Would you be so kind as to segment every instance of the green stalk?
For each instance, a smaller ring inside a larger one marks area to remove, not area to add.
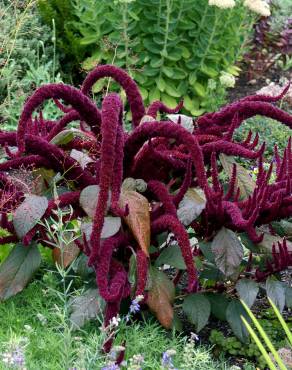
[[[56,62],[56,32],[55,21],[56,20],[52,19],[53,37],[52,35],[53,49],[53,74],[52,79],[53,77],[53,83],[55,82],[55,78]]]
[[[126,70],[128,71],[128,66],[129,68],[128,61],[129,43],[129,39],[127,29],[128,31],[128,5],[127,3],[123,3],[122,6],[122,14],[123,24],[122,22],[123,28],[123,36],[125,44],[125,50],[126,58],[125,62],[126,66]]]
[[[213,26],[212,31],[209,38],[207,47],[206,48],[203,56],[201,60],[200,66],[202,67],[208,54],[211,47],[213,43],[214,38],[216,34],[219,21],[219,14],[216,8],[214,9],[215,13],[215,18]]]
[[[285,366],[280,357],[274,346],[271,342],[269,338],[263,329],[259,322],[246,304],[241,300],[241,302],[248,314],[255,326],[259,332],[265,343],[273,355],[276,362],[281,370],[287,370],[286,366]]]
[[[167,48],[169,32],[170,17],[172,9],[172,0],[166,0],[167,9],[166,10],[166,20],[165,27],[164,42],[162,52],[162,61],[161,66],[163,66],[165,57],[165,53],[167,53]],[[160,71],[160,76],[161,74],[161,69]]]

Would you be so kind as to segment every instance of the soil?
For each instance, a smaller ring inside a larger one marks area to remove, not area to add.
[[[243,71],[237,79],[236,83],[235,88],[229,90],[228,101],[232,102],[238,100],[243,97],[254,94],[263,87],[267,86],[270,82],[274,82],[278,83],[283,77],[290,81],[292,80],[292,70],[284,71],[276,66],[271,67],[264,75],[252,80],[249,80],[245,65],[242,65]]]

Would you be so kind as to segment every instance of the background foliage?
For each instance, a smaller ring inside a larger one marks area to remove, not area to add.
[[[237,75],[238,69],[233,65],[243,57],[255,18],[245,7],[239,4],[232,9],[223,10],[208,4],[208,0],[158,0],[125,2],[119,1],[114,2],[95,0],[69,0],[63,1],[53,0],[47,1],[39,0],[39,10],[45,21],[50,25],[53,17],[56,21],[59,47],[66,53],[71,64],[83,61],[82,65],[85,70],[89,70],[99,63],[111,63],[127,69],[140,85],[143,97],[148,102],[160,99],[172,108],[180,97],[184,99],[186,109],[193,115],[199,115],[209,108],[207,99],[210,92],[208,88],[208,79],[218,80],[223,70]],[[95,87],[96,92],[104,88],[104,83],[99,82]]]

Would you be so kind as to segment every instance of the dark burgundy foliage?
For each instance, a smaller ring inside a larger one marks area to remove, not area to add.
[[[237,232],[246,232],[253,243],[262,241],[262,234],[257,231],[257,227],[292,215],[292,153],[290,139],[282,157],[275,148],[275,169],[273,162],[267,171],[263,166],[265,145],[258,146],[259,138],[250,133],[244,142],[237,142],[233,136],[234,132],[246,119],[259,114],[276,120],[292,128],[292,116],[273,105],[287,90],[275,98],[258,95],[248,97],[224,107],[218,112],[205,114],[195,121],[193,134],[186,130],[179,123],[158,119],[158,113],[177,112],[182,106],[182,102],[173,111],[160,102],[155,102],[146,110],[135,82],[121,69],[109,65],[99,66],[88,75],[80,89],[62,84],[49,84],[38,88],[25,104],[20,118],[17,132],[0,132],[0,146],[6,150],[6,159],[0,163],[0,205],[1,227],[11,233],[0,240],[0,244],[17,241],[16,232],[7,217],[23,201],[25,191],[17,187],[11,176],[11,171],[23,168],[28,172],[46,168],[65,175],[58,185],[67,187],[67,192],[60,194],[58,198],[50,200],[44,218],[51,216],[54,209],[72,206],[74,211],[71,218],[81,218],[86,216],[79,203],[80,191],[90,185],[98,184],[100,188],[97,205],[93,220],[93,230],[90,238],[77,241],[78,246],[89,258],[89,263],[96,272],[96,280],[100,294],[107,303],[105,318],[106,325],[118,314],[121,300],[130,296],[131,288],[128,280],[129,264],[132,251],[136,255],[137,271],[136,295],[146,294],[145,290],[149,263],[158,255],[151,253],[149,257],[142,251],[125,223],[117,234],[105,240],[101,240],[101,234],[107,212],[114,216],[126,217],[129,211],[128,207],[120,208],[121,181],[129,177],[144,179],[148,186],[145,195],[151,205],[151,240],[156,244],[156,236],[165,231],[172,232],[181,250],[188,276],[188,292],[199,291],[198,273],[192,260],[194,255],[185,226],[180,222],[177,213],[178,206],[190,186],[199,186],[204,192],[207,202],[199,223],[204,227],[192,225],[200,238],[210,240],[223,226]],[[237,168],[234,164],[227,189],[219,178],[222,170],[217,157],[221,154],[257,161],[259,169],[255,189],[246,199],[242,199],[237,183]],[[123,125],[124,106],[118,94],[111,93],[104,97],[100,110],[90,97],[90,91],[95,82],[104,77],[111,77],[125,90],[128,104],[132,114],[132,133],[125,133]],[[273,262],[268,262],[266,271],[256,271],[255,277],[259,280],[290,265],[292,261],[284,242],[273,249]],[[54,137],[65,130],[69,122],[80,120],[80,129],[85,136],[74,138],[70,143],[55,145],[51,141]],[[47,99],[53,99],[64,114],[57,122],[44,120],[42,116],[34,117],[35,113]],[[37,239],[46,245],[47,238],[41,225],[36,225],[23,239],[25,246]],[[69,155],[72,148],[81,151],[92,159],[94,163],[83,166]],[[145,115],[151,116],[152,120],[140,123]],[[271,181],[272,170],[276,171],[276,179]],[[110,197],[110,206],[108,211],[107,204]]]

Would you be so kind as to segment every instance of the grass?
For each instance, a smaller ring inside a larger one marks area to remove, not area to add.
[[[66,370],[70,368],[94,370],[99,370],[109,361],[100,351],[104,338],[98,321],[87,324],[82,330],[66,333],[66,325],[61,324],[60,315],[62,304],[55,294],[53,289],[47,288],[42,280],[35,279],[25,290],[14,297],[0,304],[0,317],[2,318],[0,328],[0,350],[2,355],[18,345],[24,347],[26,366],[27,370]],[[188,347],[186,338],[164,330],[154,321],[146,320],[128,326],[122,321],[120,325],[115,345],[121,344],[126,340],[126,353],[125,360],[129,361],[135,355],[139,354],[144,357],[143,370],[157,370],[161,368],[161,357],[163,352],[169,349],[174,349],[177,353],[173,358],[174,365],[181,370],[197,369],[204,370],[230,369],[224,361],[217,362],[212,359],[210,352],[206,347],[198,345],[186,351]],[[9,368],[0,358],[0,369],[5,370]],[[184,367],[183,363],[187,361],[188,356],[190,367]],[[45,274],[47,283],[49,274]]]

